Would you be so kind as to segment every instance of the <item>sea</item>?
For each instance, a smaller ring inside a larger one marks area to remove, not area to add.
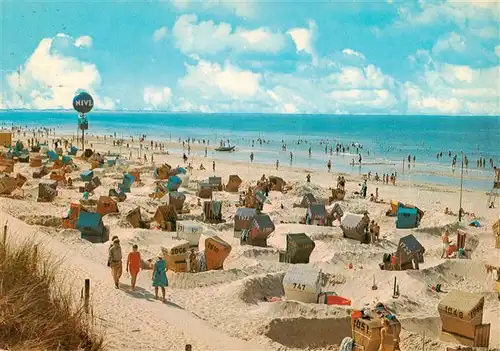
[[[281,165],[326,171],[329,159],[335,172],[378,175],[396,173],[398,178],[409,182],[461,186],[472,189],[491,190],[493,185],[493,170],[489,162],[490,157],[496,166],[500,166],[500,116],[456,116],[338,115],[229,114],[170,113],[148,112],[107,112],[93,111],[86,115],[89,121],[88,135],[114,134],[124,138],[146,135],[148,140],[177,141],[192,138],[219,146],[221,142],[236,146],[235,152],[222,152],[210,151],[208,156],[221,159],[248,162],[250,153],[255,153],[254,162],[272,164],[279,160]],[[21,126],[57,128],[58,133],[77,134],[77,113],[68,111],[4,111],[0,112],[0,127],[9,128],[13,125]],[[349,151],[337,155],[335,149],[337,142],[349,146]],[[469,158],[468,168],[461,169],[462,152]],[[481,157],[486,159],[485,168],[477,167],[477,160]],[[451,166],[453,155],[457,155],[457,165],[454,171]],[[192,149],[191,154],[196,153],[203,157],[205,151]],[[412,162],[408,168],[407,156],[411,154]],[[182,149],[169,148],[173,152],[183,152]],[[357,163],[360,153],[362,157],[361,167]],[[437,159],[437,154],[442,152],[443,156]],[[286,152],[281,148],[286,144]],[[290,162],[290,152],[294,154]]]

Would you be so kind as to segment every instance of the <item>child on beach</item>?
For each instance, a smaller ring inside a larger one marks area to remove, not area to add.
[[[135,287],[137,276],[140,270],[140,266],[141,258],[140,254],[138,251],[138,247],[135,243],[132,247],[132,252],[129,253],[128,256],[127,260],[126,271],[130,273],[131,279],[131,289],[135,291]]]

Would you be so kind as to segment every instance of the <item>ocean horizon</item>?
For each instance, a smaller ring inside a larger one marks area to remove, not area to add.
[[[460,157],[462,150],[469,160],[469,167],[464,172],[464,188],[492,190],[493,171],[489,163],[490,157],[497,166],[500,161],[500,116],[375,115],[273,114],[249,113],[223,113],[219,114],[146,111],[93,111],[87,115],[89,122],[88,135],[116,134],[120,137],[138,137],[145,133],[148,140],[177,141],[192,138],[209,141],[212,146],[223,140],[237,147],[237,151],[232,153],[210,152],[209,157],[239,161],[248,161],[250,152],[255,153],[255,162],[274,164],[278,159],[281,165],[290,166],[289,152],[294,153],[292,166],[326,171],[326,163],[331,159],[333,171],[347,173],[367,173],[371,171],[372,175],[397,172],[399,179],[410,181],[460,186]],[[46,127],[57,128],[58,132],[71,135],[76,134],[77,113],[73,111],[13,111],[1,110],[0,115],[0,126],[9,127],[13,125],[33,127]],[[335,143],[347,145],[358,143],[364,147],[357,149],[352,146],[344,153],[335,154]],[[403,173],[403,160],[409,155],[417,161],[408,168],[406,163]],[[476,168],[476,160],[480,157],[486,158],[486,167]],[[361,167],[351,165],[352,160],[358,161],[358,152],[364,159]],[[457,153],[458,159],[455,173],[451,167],[451,159]],[[204,152],[192,150],[191,154],[202,156]],[[169,148],[173,152],[182,152],[182,149]],[[444,157],[437,159],[436,154],[442,152]],[[282,142],[287,146],[286,152],[282,151]],[[266,140],[261,145],[256,139]],[[310,146],[312,154],[310,158],[308,151]]]

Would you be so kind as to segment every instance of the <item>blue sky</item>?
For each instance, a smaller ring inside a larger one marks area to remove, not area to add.
[[[96,101],[96,109],[163,110],[172,111],[217,112],[328,113],[455,114],[500,115],[500,46],[499,25],[500,3],[493,1],[453,0],[408,2],[388,1],[240,1],[120,1],[3,1],[2,5],[1,95],[0,108],[54,109],[71,107],[72,96],[80,89],[90,92]]]

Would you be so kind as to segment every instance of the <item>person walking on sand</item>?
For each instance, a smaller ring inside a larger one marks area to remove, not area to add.
[[[250,154],[250,161],[253,162],[254,158],[254,154],[252,151]]]
[[[110,265],[111,269],[112,275],[116,289],[119,289],[119,281],[122,274],[122,252],[119,239],[116,237],[113,241],[113,243],[109,249],[108,254],[108,261]]]
[[[216,164],[214,160],[213,162],[213,172],[217,171],[216,170]]]
[[[168,279],[166,274],[167,268],[167,264],[163,256],[163,253],[160,251],[158,258],[154,265],[153,269],[152,278],[152,284],[155,289],[155,299],[158,299],[158,288],[161,288],[162,294],[162,301],[165,302],[165,287],[168,286]]]
[[[276,170],[280,169],[279,168],[279,160],[276,160]]]
[[[132,251],[128,254],[126,269],[126,271],[130,273],[131,279],[131,288],[134,292],[136,283],[137,276],[140,270],[141,257],[139,252],[138,251],[138,247],[135,243],[132,247]]]
[[[327,164],[328,172],[331,172],[331,160],[329,160]]]

